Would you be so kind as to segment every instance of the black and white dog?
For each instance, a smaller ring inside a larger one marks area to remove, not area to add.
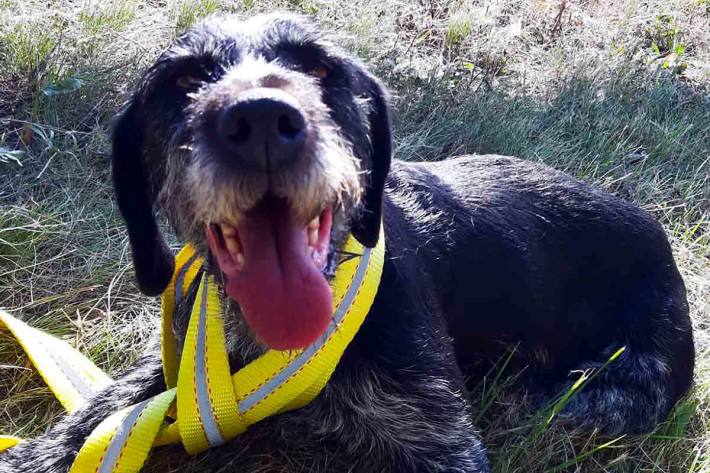
[[[694,347],[684,287],[662,228],[645,212],[596,188],[539,164],[501,156],[467,156],[435,163],[407,163],[393,160],[387,95],[380,82],[303,18],[274,14],[241,22],[229,17],[212,18],[183,35],[152,66],[116,122],[113,134],[113,170],[118,203],[128,228],[138,284],[147,295],[163,291],[173,271],[173,258],[160,233],[152,210],[160,207],[183,240],[195,244],[221,282],[232,367],[234,371],[266,350],[297,348],[312,342],[330,315],[319,308],[330,298],[329,283],[347,234],[372,247],[383,221],[388,255],[374,306],[323,392],[309,406],[262,421],[228,444],[191,458],[175,447],[155,451],[145,471],[486,472],[490,467],[472,421],[464,375],[475,380],[512,345],[517,345],[514,362],[528,367],[525,387],[533,398],[550,399],[577,379],[569,373],[601,367],[621,346],[627,349],[577,394],[557,419],[575,429],[613,434],[649,432],[688,390],[693,377]],[[110,413],[165,390],[157,343],[135,366],[81,410],[63,420],[40,439],[26,442],[0,455],[0,472],[66,472],[86,436]],[[174,329],[180,341],[186,332],[187,308],[181,308]]]

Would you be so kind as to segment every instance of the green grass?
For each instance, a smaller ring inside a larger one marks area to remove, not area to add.
[[[216,0],[201,0],[196,2],[194,1],[187,0],[177,5],[175,14],[176,20],[176,32],[180,32],[192,26],[197,22],[208,15],[217,11],[219,7],[219,2]]]
[[[3,0],[0,6],[0,303],[34,325],[68,340],[113,374],[134,361],[157,322],[158,301],[140,295],[134,285],[125,231],[113,203],[108,166],[107,123],[141,73],[178,32],[216,10],[246,15],[280,8],[315,15],[320,23],[338,32],[342,45],[362,57],[394,91],[396,154],[401,159],[430,160],[463,153],[501,153],[544,162],[596,183],[648,210],[664,224],[686,284],[696,333],[697,369],[694,392],[654,434],[614,439],[578,436],[547,422],[574,391],[532,416],[521,415],[516,373],[510,373],[505,358],[473,394],[474,412],[496,472],[570,471],[639,472],[710,472],[710,9],[706,0],[605,2],[515,1],[507,2],[435,1],[422,4],[397,0],[224,2],[217,0],[150,2],[119,0],[89,4]],[[42,431],[63,412],[19,349],[0,331],[0,432],[30,436]]]
[[[111,4],[107,7],[99,9],[97,8],[90,10],[79,12],[78,17],[84,29],[83,34],[90,36],[94,36],[106,32],[119,32],[126,28],[135,17],[134,5],[128,4]]]

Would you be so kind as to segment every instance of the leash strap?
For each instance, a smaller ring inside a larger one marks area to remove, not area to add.
[[[74,412],[85,404],[87,399],[111,383],[112,379],[108,376],[81,353],[67,343],[40,330],[33,328],[12,316],[8,313],[0,310],[0,325],[8,329],[22,347],[37,370],[65,409],[70,413]],[[9,443],[0,437],[0,447]]]
[[[178,421],[162,434],[162,443],[179,437],[188,452],[194,454],[219,445],[243,432],[249,426],[269,416],[301,407],[312,401],[322,390],[370,309],[379,285],[385,254],[384,235],[381,234],[376,248],[365,248],[351,236],[343,248],[344,254],[359,255],[339,264],[332,285],[334,314],[331,322],[321,337],[305,349],[284,351],[270,350],[229,377],[229,367],[224,345],[223,323],[218,289],[212,277],[203,274],[193,308],[179,369],[177,388]],[[169,299],[187,293],[203,262],[194,258],[195,250],[187,245],[178,255],[173,289],[164,293],[164,308],[174,307],[179,303]],[[178,362],[167,357],[175,343],[171,325],[165,324],[163,334],[164,347],[163,352],[167,384]],[[163,313],[163,321],[172,320],[172,314]],[[216,351],[218,346],[222,353]]]
[[[332,285],[335,311],[331,322],[321,337],[305,349],[285,351],[270,350],[232,375],[229,367],[219,290],[214,278],[201,270],[203,262],[189,244],[176,256],[176,270],[170,285],[163,294],[163,333],[162,350],[164,374],[168,390],[149,399],[116,412],[101,422],[87,438],[70,469],[70,473],[136,473],[142,468],[153,446],[181,443],[189,454],[196,454],[234,438],[253,424],[269,416],[301,407],[313,400],[323,389],[348,345],[358,331],[375,298],[384,262],[384,236],[381,232],[376,248],[365,248],[351,236],[344,247],[344,253],[356,256],[339,264]],[[111,379],[80,353],[64,342],[33,328],[1,311],[0,320],[16,337],[50,387],[68,411],[72,412],[86,403],[86,398],[111,383]],[[178,364],[177,344],[172,331],[173,315],[176,307],[183,301],[190,286],[200,276],[200,280],[181,357]],[[16,445],[20,440],[14,437],[0,437],[0,451]],[[176,401],[177,421],[172,419]]]
[[[159,430],[163,425],[166,414],[175,398],[175,389],[162,393],[138,404],[123,409],[109,416],[96,427],[85,441],[68,473],[136,473],[141,469],[149,454]]]
[[[16,445],[22,441],[20,438],[12,436],[0,435],[0,452],[10,448]]]
[[[188,453],[193,454],[221,444],[242,432],[245,428],[237,408],[237,400],[232,384],[224,332],[220,299],[214,278],[203,273],[201,283],[197,293],[185,340],[178,377],[177,394],[177,414],[180,436]]]

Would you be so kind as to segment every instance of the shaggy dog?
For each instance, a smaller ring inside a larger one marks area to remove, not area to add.
[[[393,160],[387,95],[381,83],[304,18],[272,14],[240,22],[230,17],[212,18],[181,36],[152,66],[116,120],[113,135],[113,172],[118,203],[128,228],[138,284],[144,293],[157,296],[165,287],[173,271],[173,255],[160,234],[152,209],[161,208],[179,235],[196,246],[207,261],[205,269],[220,279],[232,370],[237,370],[269,348],[301,348],[317,338],[328,319],[329,281],[342,257],[342,244],[349,233],[367,246],[375,245],[382,221],[388,246],[383,274],[373,307],[321,395],[304,408],[268,418],[222,446],[190,458],[178,447],[158,449],[144,471],[181,471],[488,472],[485,452],[472,422],[464,375],[475,381],[512,345],[517,346],[512,362],[528,367],[524,381],[529,396],[543,403],[567,388],[582,370],[600,369],[621,346],[626,350],[572,398],[557,420],[572,428],[612,435],[647,432],[663,419],[692,383],[694,350],[684,286],[662,228],[644,211],[596,188],[540,164],[499,156],[466,156],[434,163],[409,163]],[[123,377],[37,440],[25,442],[0,456],[1,472],[65,473],[85,438],[107,415],[165,390],[157,342]],[[196,292],[194,287],[175,318],[174,331],[180,343],[184,339],[188,313]]]

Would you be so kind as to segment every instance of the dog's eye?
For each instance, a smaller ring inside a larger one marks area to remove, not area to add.
[[[192,75],[184,75],[177,78],[176,83],[179,87],[186,89],[191,89],[199,87],[204,81],[202,78]]]
[[[309,69],[307,73],[313,77],[320,79],[322,79],[326,78],[328,74],[328,70],[323,66],[319,65]]]

